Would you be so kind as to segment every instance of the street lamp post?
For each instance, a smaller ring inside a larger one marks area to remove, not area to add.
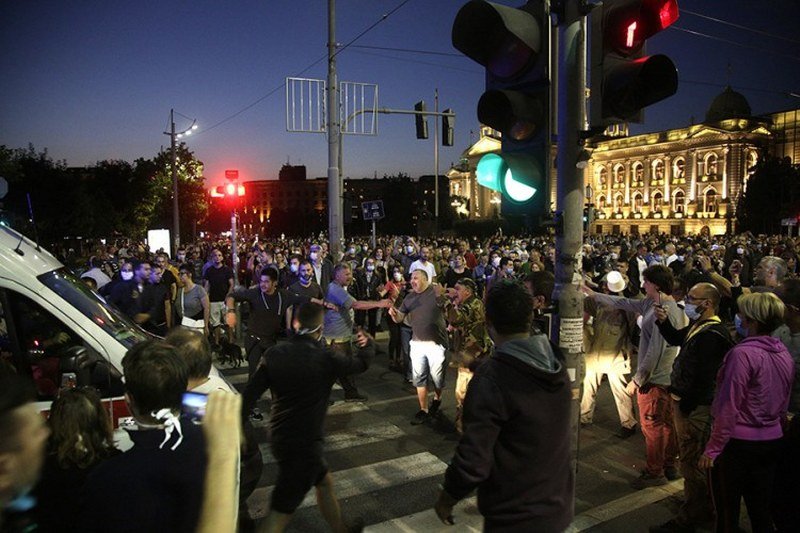
[[[170,110],[170,131],[163,134],[170,136],[171,161],[170,164],[173,193],[173,236],[172,257],[177,257],[177,251],[180,246],[179,200],[178,193],[177,161],[176,146],[178,139],[189,135],[198,128],[196,120],[192,120],[191,126],[185,130],[176,133],[174,118],[174,109]]]

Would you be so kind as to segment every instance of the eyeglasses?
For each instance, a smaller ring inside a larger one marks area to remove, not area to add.
[[[689,294],[687,294],[685,298],[686,303],[693,303],[700,302],[706,300],[708,300],[708,298],[697,298],[693,297]]]

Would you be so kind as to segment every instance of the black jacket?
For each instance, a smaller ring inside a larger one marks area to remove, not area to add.
[[[261,364],[249,382],[243,394],[243,416],[246,417],[255,403],[268,388],[272,391],[270,425],[273,451],[296,451],[317,446],[323,439],[323,424],[332,387],[338,377],[365,372],[374,354],[374,344],[371,340],[365,348],[358,348],[355,357],[348,357],[315,341],[306,335],[292,337],[289,342],[276,345],[267,351]]]
[[[667,320],[662,323],[656,323],[664,339],[673,346],[681,346],[681,350],[674,361],[670,381],[669,392],[681,398],[679,404],[680,411],[688,416],[698,405],[711,405],[714,398],[717,372],[726,354],[734,344],[726,327],[717,322],[699,325],[700,330],[687,340],[691,325],[678,330]]]
[[[510,341],[498,347],[495,354],[478,367],[469,385],[464,406],[464,432],[445,476],[444,491],[459,501],[477,487],[479,509],[485,520],[485,530],[560,532],[567,528],[573,517],[574,476],[570,463],[570,382],[563,363],[556,359],[550,344],[542,334],[520,341]],[[513,356],[508,347],[513,342],[528,342],[529,361],[518,350]],[[551,369],[545,369],[533,361],[547,357],[551,363]]]

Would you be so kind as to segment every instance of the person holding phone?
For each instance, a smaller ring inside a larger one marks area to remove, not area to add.
[[[635,299],[611,296],[597,293],[587,287],[582,289],[596,304],[608,306],[642,315],[641,333],[638,350],[638,362],[636,372],[626,387],[628,394],[636,396],[639,409],[640,423],[646,446],[646,466],[640,477],[632,481],[631,486],[637,489],[661,485],[679,477],[675,464],[678,451],[676,437],[673,430],[672,401],[668,391],[672,366],[678,352],[678,347],[668,345],[656,325],[656,308],[663,309],[672,324],[679,328],[685,327],[685,315],[670,295],[673,289],[674,279],[672,271],[663,265],[652,265],[642,272],[645,299]]]

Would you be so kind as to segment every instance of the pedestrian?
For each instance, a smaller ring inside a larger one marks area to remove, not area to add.
[[[176,299],[178,315],[181,326],[199,331],[208,337],[209,331],[209,326],[210,304],[208,296],[205,290],[201,285],[195,284],[193,280],[195,272],[194,267],[190,264],[182,264],[179,269],[179,278],[184,286],[179,291]]]
[[[492,344],[487,331],[485,321],[485,312],[483,303],[476,295],[476,286],[473,280],[465,277],[459,280],[452,289],[448,289],[448,295],[450,299],[445,307],[446,317],[450,327],[454,332],[452,348],[454,359],[458,366],[458,373],[454,392],[456,404],[455,426],[459,433],[463,433],[463,405],[469,383],[475,370],[491,352]]]
[[[375,270],[376,267],[374,258],[370,257],[365,260],[364,269],[357,269],[354,277],[356,292],[356,298],[359,300],[382,300],[381,294],[385,280],[379,277]],[[374,337],[377,331],[378,320],[377,315],[379,308],[374,308],[367,310],[355,310],[355,322],[356,326],[362,327],[366,326],[370,335]]]
[[[744,498],[753,532],[773,531],[770,502],[776,467],[782,444],[783,432],[795,370],[791,356],[781,341],[769,336],[783,321],[785,306],[773,293],[753,293],[741,296],[737,301],[739,322],[737,329],[744,340],[727,353],[717,378],[717,387],[711,410],[713,421],[711,434],[699,462],[700,468],[711,469],[711,483],[717,520],[716,531],[736,531],[739,527],[740,501]]]
[[[223,255],[220,249],[216,248],[211,252],[210,259],[211,263],[203,274],[204,288],[208,294],[210,304],[208,330],[213,333],[215,342],[219,346],[221,333],[220,329],[225,323],[225,300],[227,296],[234,288],[234,278],[232,269],[223,263]],[[229,329],[227,333],[229,342],[233,343],[233,330]]]
[[[674,423],[679,449],[680,471],[684,478],[684,498],[677,516],[664,524],[650,529],[651,532],[693,531],[697,528],[711,529],[714,522],[713,504],[708,486],[706,472],[699,468],[699,461],[710,433],[712,420],[710,409],[714,396],[716,375],[725,356],[734,344],[726,327],[722,324],[718,314],[720,299],[719,291],[710,283],[702,282],[693,286],[686,295],[684,311],[691,322],[687,327],[676,329],[669,320],[664,308],[656,308],[657,325],[664,338],[672,345],[678,345],[682,348],[674,362],[669,389],[673,404]]]
[[[448,340],[444,316],[437,300],[436,290],[429,280],[426,270],[418,269],[411,273],[411,290],[404,299],[399,308],[391,307],[388,313],[397,324],[402,322],[408,314],[412,332],[412,338],[410,342],[410,354],[413,384],[416,389],[420,409],[414,416],[411,423],[417,425],[427,422],[438,413],[441,403],[441,397],[445,379],[445,353]],[[428,386],[434,389],[434,397],[428,405]]]
[[[340,532],[347,531],[333,488],[333,479],[323,456],[323,427],[332,387],[337,377],[365,372],[374,356],[374,341],[362,331],[358,333],[355,343],[357,348],[353,357],[320,342],[325,310],[319,305],[307,303],[301,305],[293,325],[295,333],[288,342],[273,347],[267,351],[260,366],[248,384],[243,395],[243,417],[247,414],[261,395],[269,388],[273,397],[270,420],[271,450],[278,463],[279,471],[268,514],[260,530],[272,533],[283,531],[310,488],[316,487],[317,502],[323,516],[333,531]]]
[[[357,300],[347,292],[347,288],[352,284],[353,278],[352,268],[349,263],[340,263],[333,269],[333,278],[328,287],[325,299],[333,308],[327,310],[325,314],[323,334],[326,343],[340,352],[342,356],[347,357],[352,356],[352,345],[354,338],[354,310],[367,310],[380,307],[387,308],[391,306],[391,300],[387,299],[376,301],[369,301]],[[339,381],[344,391],[345,401],[366,401],[367,397],[359,393],[355,381],[351,375],[340,376]]]
[[[668,390],[672,365],[678,351],[677,347],[669,346],[656,326],[655,306],[663,306],[673,324],[684,325],[684,315],[671,296],[674,280],[671,269],[660,265],[653,265],[642,272],[643,287],[646,296],[643,300],[599,294],[584,286],[583,291],[598,304],[641,315],[642,319],[638,353],[637,370],[625,389],[632,395],[636,394],[642,431],[645,438],[646,452],[646,466],[638,477],[630,485],[637,489],[664,484],[679,477],[675,463],[678,451],[673,426],[672,403]],[[643,253],[643,249],[640,245],[639,252]]]
[[[494,284],[486,299],[486,320],[488,332],[495,344],[494,354],[478,367],[467,391],[464,407],[464,433],[448,466],[435,508],[436,515],[445,523],[453,524],[452,508],[455,504],[477,488],[478,507],[484,518],[484,531],[562,532],[570,525],[573,515],[574,476],[570,457],[570,381],[562,358],[543,335],[530,336],[532,316],[532,296],[520,283],[504,280]]]

